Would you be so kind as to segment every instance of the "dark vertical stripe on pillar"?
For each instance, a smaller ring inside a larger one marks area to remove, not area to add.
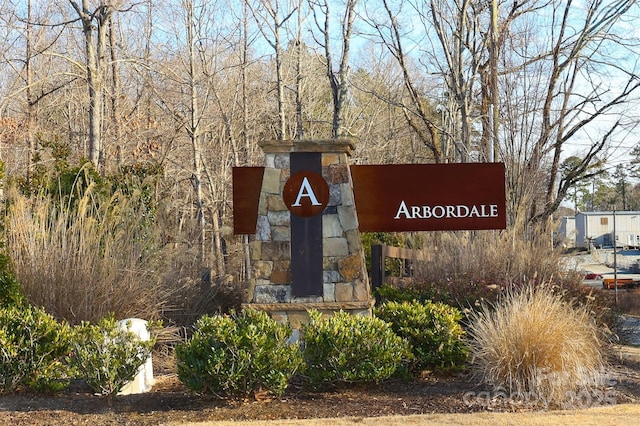
[[[322,234],[322,213],[309,217],[303,217],[291,214],[291,263],[292,285],[292,295],[297,297],[316,296],[323,296],[323,257]],[[309,171],[322,174],[322,154],[318,152],[295,152],[290,154],[290,165],[291,175],[301,171]]]

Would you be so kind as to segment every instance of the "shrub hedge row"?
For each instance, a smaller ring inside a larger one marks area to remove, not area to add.
[[[193,338],[176,348],[178,376],[193,391],[221,396],[247,396],[257,391],[268,391],[277,395],[282,394],[295,373],[314,387],[346,383],[378,382],[409,371],[416,372],[426,367],[444,370],[460,368],[466,360],[467,351],[461,340],[463,332],[458,322],[461,316],[457,309],[438,304],[398,303],[375,310],[382,317],[352,315],[340,311],[325,319],[316,311],[309,312],[309,322],[302,326],[300,339],[294,342],[290,339],[291,331],[288,326],[277,323],[265,313],[249,310],[227,316],[205,316],[197,322]]]
[[[429,302],[388,302],[375,309],[375,316],[361,316],[338,312],[327,318],[315,311],[309,312],[309,322],[302,326],[299,339],[292,339],[292,330],[288,325],[277,323],[264,312],[246,310],[236,315],[203,316],[197,323],[193,337],[176,347],[178,377],[193,391],[224,397],[250,396],[265,391],[281,396],[295,375],[315,387],[348,383],[378,382],[402,373],[418,373],[424,369],[454,370],[464,366],[468,353],[458,311],[450,306]],[[601,385],[602,358],[598,334],[586,308],[577,309],[563,302],[551,293],[537,289],[509,294],[501,305],[476,314],[470,328],[476,368],[480,368],[487,382],[496,383],[513,392],[535,394],[547,401],[560,402],[578,388],[594,389]],[[83,378],[97,393],[112,396],[131,380],[150,353],[153,342],[141,342],[134,334],[122,329],[113,317],[107,317],[95,325],[85,323],[75,327],[57,321],[43,310],[20,302],[0,309],[0,394],[25,386],[40,391],[60,390],[72,378]]]
[[[386,304],[375,310],[377,316],[350,315],[342,311],[325,319],[316,311],[309,312],[310,321],[302,327],[300,340],[292,340],[292,329],[287,325],[279,324],[263,312],[247,310],[231,315],[205,316],[196,322],[193,338],[176,347],[178,376],[188,388],[200,393],[207,393],[219,396],[248,396],[258,391],[267,391],[277,395],[282,394],[295,374],[314,386],[322,386],[349,383],[378,382],[407,371],[416,372],[424,368],[448,369],[463,366],[467,353],[461,339],[460,314],[453,308],[442,305],[403,302]],[[26,387],[39,391],[63,390],[72,378],[82,378],[96,393],[111,396],[119,392],[126,383],[132,379],[151,352],[154,341],[142,342],[134,334],[121,328],[113,316],[102,319],[97,324],[83,323],[74,327],[56,320],[42,309],[33,307],[12,295],[4,300],[13,302],[0,309],[0,394]],[[5,297],[11,293],[6,291],[13,283],[10,274],[5,277]]]

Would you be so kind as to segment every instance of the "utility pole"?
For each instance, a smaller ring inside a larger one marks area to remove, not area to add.
[[[498,92],[498,0],[492,0],[491,7],[492,6],[490,36],[490,67],[491,89],[491,109],[490,113],[491,129],[492,136],[490,144],[490,150],[489,161],[493,162],[497,162],[498,134],[499,127]]]
[[[613,250],[614,260],[613,264],[614,272],[614,287],[615,301],[615,305],[618,306],[618,292],[617,269],[617,250],[616,227],[616,210],[614,205],[613,210]]]

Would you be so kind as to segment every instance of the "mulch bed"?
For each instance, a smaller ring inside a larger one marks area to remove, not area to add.
[[[451,375],[425,374],[422,379],[411,381],[390,381],[373,385],[344,387],[320,391],[314,391],[295,384],[290,387],[284,396],[277,398],[259,394],[250,400],[223,400],[208,396],[200,396],[188,391],[174,375],[158,376],[151,392],[137,395],[117,396],[112,401],[92,394],[82,383],[76,383],[62,393],[54,395],[43,395],[26,392],[0,396],[0,425],[24,425],[37,426],[85,424],[98,425],[154,425],[175,422],[218,420],[253,420],[352,417],[367,417],[440,413],[465,413],[481,411],[517,411],[538,410],[546,408],[522,398],[503,398],[492,388],[478,385],[468,373]],[[612,359],[607,375],[606,400],[596,395],[581,399],[573,408],[612,403],[635,403],[640,401],[640,363]]]

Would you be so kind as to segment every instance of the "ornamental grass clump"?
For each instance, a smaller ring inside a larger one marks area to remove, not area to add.
[[[158,318],[169,291],[160,285],[158,277],[163,267],[158,228],[154,226],[146,205],[143,192],[103,194],[95,183],[91,183],[82,194],[66,202],[64,197],[42,191],[28,197],[13,188],[7,191],[8,205],[5,221],[7,251],[15,268],[15,275],[27,300],[35,306],[41,306],[54,317],[67,320],[73,326],[85,321],[96,322],[113,311],[118,317]]]
[[[594,391],[602,384],[604,363],[602,353],[601,334],[587,306],[574,306],[564,300],[548,286],[528,286],[519,291],[509,291],[493,306],[487,306],[472,315],[469,328],[472,366],[483,381],[506,390],[508,395],[517,395],[520,400],[524,398],[535,405],[564,404],[580,395]]]

